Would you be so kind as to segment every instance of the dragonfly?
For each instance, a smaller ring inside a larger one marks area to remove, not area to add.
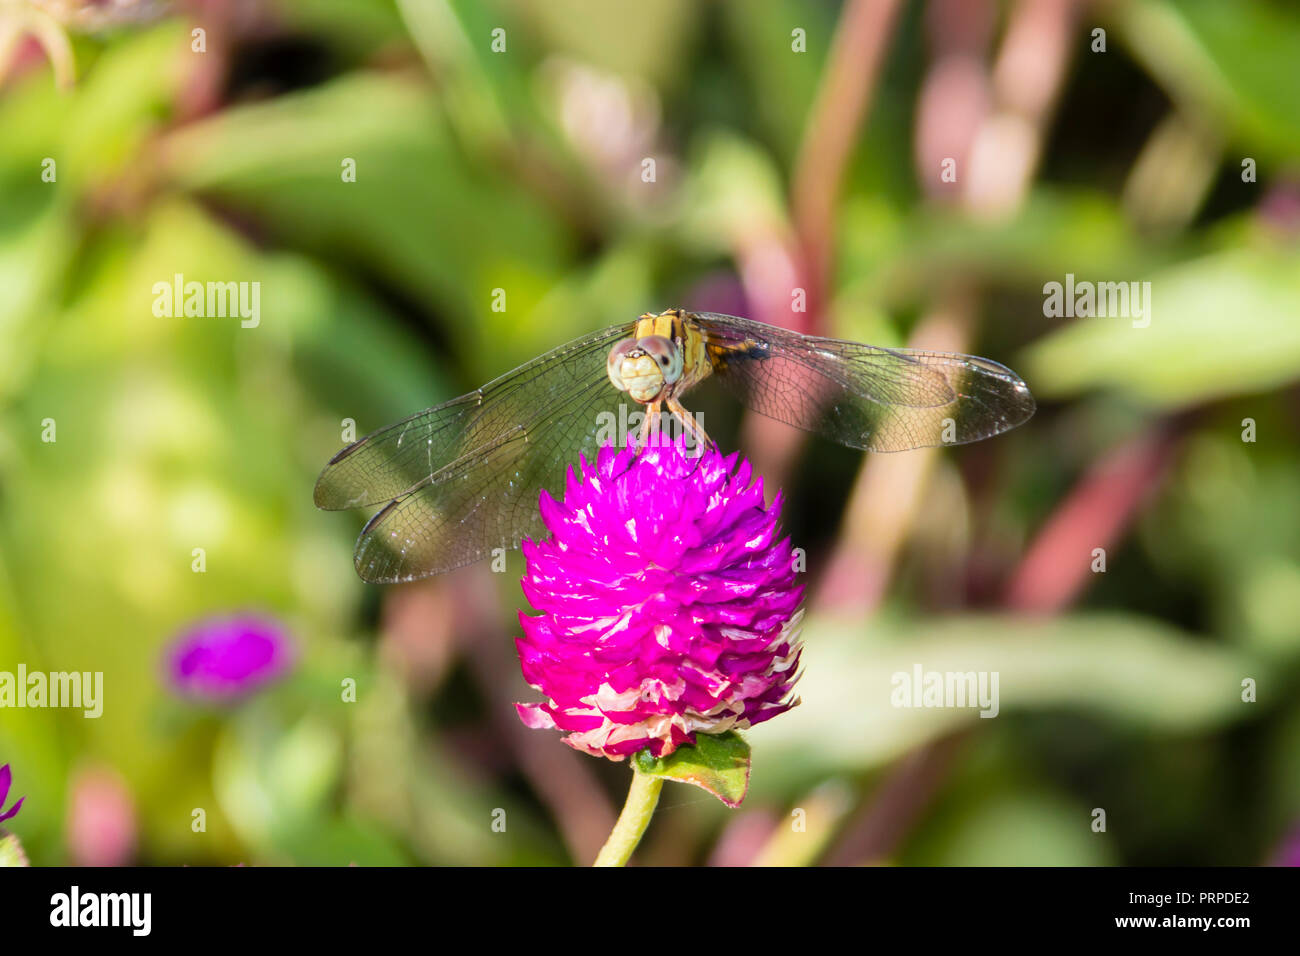
[[[610,422],[634,421],[626,401],[642,418],[640,438],[645,439],[671,417],[696,441],[711,443],[705,430],[682,403],[684,394],[707,378],[718,380],[750,410],[856,449],[885,452],[973,442],[1008,431],[1031,417],[1036,404],[1022,378],[998,362],[965,354],[883,347],[808,335],[733,315],[671,309],[588,333],[529,362],[475,390],[383,428],[343,448],[327,463],[314,488],[314,504],[325,511],[382,505],[361,531],[353,554],[357,573],[367,583],[407,582],[452,570],[545,536],[538,507],[540,492],[561,493],[570,467],[583,454],[589,461],[611,433]]]

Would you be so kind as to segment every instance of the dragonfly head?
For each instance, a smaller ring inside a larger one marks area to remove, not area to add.
[[[681,350],[670,340],[662,336],[653,335],[634,339],[625,339],[612,348],[608,358],[607,369],[610,380],[619,390],[627,392],[636,401],[644,404],[659,400],[666,388],[680,380],[684,365]]]

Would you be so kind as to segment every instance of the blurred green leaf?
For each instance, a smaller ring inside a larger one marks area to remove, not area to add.
[[[1213,628],[1230,640],[1278,661],[1300,655],[1300,490],[1300,474],[1295,467],[1292,442],[1285,420],[1261,419],[1256,443],[1242,442],[1240,417],[1224,415],[1222,420],[1208,419],[1202,431],[1190,437],[1158,499],[1138,525],[1143,545],[1155,561],[1162,580],[1186,582],[1202,595]]]
[[[1169,268],[1150,275],[1149,327],[1136,327],[1128,317],[1092,317],[1075,320],[1031,347],[1026,354],[1026,377],[1037,394],[1050,399],[1070,396],[1091,388],[1103,387],[1119,389],[1159,408],[1174,408],[1232,395],[1256,393],[1284,385],[1300,377],[1300,288],[1300,255],[1279,249],[1231,249]],[[1075,281],[1102,280],[1098,276],[1079,274]],[[1113,272],[1105,281],[1119,281]]]
[[[173,180],[184,187],[222,198],[254,215],[283,240],[318,255],[350,257],[401,288],[431,311],[450,310],[454,316],[503,316],[490,310],[494,288],[509,289],[509,316],[523,315],[554,279],[570,242],[564,230],[519,184],[495,175],[461,154],[451,142],[430,91],[408,77],[359,74],[265,103],[232,109],[178,132],[164,144],[164,166]],[[470,349],[486,349],[490,339],[480,323],[449,323],[450,330]],[[356,182],[342,181],[343,160],[356,160]]]
[[[745,241],[781,234],[789,229],[784,210],[782,178],[767,154],[751,142],[729,133],[717,132],[703,138],[691,165],[693,171],[688,186],[689,198],[685,205],[684,222],[688,238],[705,254],[729,253]]]
[[[1084,807],[1072,807],[1058,798],[1022,788],[1018,791],[980,795],[965,794],[969,801],[944,815],[909,847],[901,863],[923,866],[1087,866],[1113,865],[1117,860],[1113,840],[1104,833],[1095,833],[1090,829],[1091,819]]]
[[[191,52],[185,13],[76,37],[78,85],[61,94],[38,59],[8,73],[0,98],[0,662],[105,672],[103,719],[45,710],[0,713],[0,752],[23,771],[22,847],[39,864],[66,859],[67,781],[84,760],[113,766],[131,788],[143,862],[555,864],[573,856],[585,811],[607,799],[595,780],[554,790],[541,735],[521,760],[472,668],[442,662],[436,694],[391,663],[424,650],[397,594],[360,586],[349,559],[362,514],[319,514],[309,492],[322,462],[348,439],[477,385],[574,336],[693,289],[755,268],[736,253],[790,238],[790,175],[823,72],[841,9],[786,0],[637,6],[462,0],[279,0],[256,11],[232,11],[204,56]],[[1117,40],[1107,56],[1085,54],[1088,25],[1075,24],[1073,71],[1022,206],[1008,221],[986,222],[921,198],[916,144],[936,143],[935,80],[965,80],[973,107],[988,95],[978,70],[932,54],[940,47],[984,56],[991,27],[932,22],[916,4],[902,12],[841,184],[833,247],[832,334],[895,345],[945,288],[970,287],[981,324],[969,347],[995,357],[1050,330],[1017,368],[1051,405],[1016,435],[963,452],[937,472],[929,509],[897,569],[897,598],[873,621],[810,620],[800,708],[752,731],[764,765],[746,799],[752,810],[809,809],[808,829],[768,846],[771,859],[807,862],[870,791],[826,792],[826,773],[875,787],[873,770],[939,737],[966,730],[960,757],[899,863],[1256,862],[1292,823],[1297,789],[1295,680],[1300,657],[1300,470],[1296,469],[1297,251],[1283,247],[1293,204],[1284,166],[1300,154],[1299,17],[1280,1],[1137,0],[1096,10]],[[972,615],[935,620],[927,609],[989,590],[1096,452],[1152,413],[1204,405],[1167,480],[1138,513],[1136,531],[1080,603],[1132,611],[1038,620]],[[302,653],[291,679],[238,707],[208,710],[171,697],[158,662],[167,641],[199,616],[253,607],[282,618]],[[1152,279],[1152,328],[1117,319],[1062,323],[1042,315],[1045,280]],[[998,672],[1000,720],[960,710],[892,708],[890,677],[920,662],[926,669]],[[153,315],[151,286],[179,272],[188,279],[260,282],[262,325]],[[792,466],[791,511],[829,549],[857,459],[816,445]],[[677,860],[704,859],[726,811],[709,799],[660,820]],[[498,611],[455,605],[454,630],[511,632],[516,589],[498,575]],[[1152,204],[1200,214],[1144,232],[1131,190]],[[1109,839],[1086,828],[1095,802],[1126,818]],[[659,160],[660,184],[647,190],[635,173],[644,154]],[[437,614],[451,582],[411,588]],[[1239,182],[1241,153],[1259,157],[1260,185]],[[1259,704],[1239,701],[1245,676],[1258,680]],[[1258,423],[1257,443],[1240,440],[1242,418]],[[193,809],[209,808],[206,832],[191,830]],[[356,703],[339,700],[343,678],[356,679]],[[207,571],[191,572],[193,548],[206,548]],[[790,49],[793,30],[806,30],[807,53]],[[1168,175],[1191,161],[1204,177]],[[490,48],[500,26],[509,51]]]
[[[752,731],[751,739],[763,763],[796,776],[818,770],[874,767],[958,728],[993,724],[975,708],[897,707],[890,702],[894,674],[910,677],[918,663],[925,672],[997,673],[998,715],[1044,708],[1076,708],[1154,732],[1186,732],[1220,725],[1254,713],[1240,701],[1241,679],[1248,676],[1263,681],[1271,671],[1251,655],[1196,639],[1158,621],[1117,613],[1080,613],[1060,618],[1007,617],[969,614],[929,621],[907,621],[881,615],[864,632],[859,625],[824,617],[812,619],[805,629],[806,650],[799,690],[802,705]]]
[[[366,866],[389,867],[408,865],[411,861],[393,839],[372,825],[349,819],[329,819],[308,830],[290,831],[279,840],[279,844],[298,866]]]
[[[764,142],[787,166],[792,165],[804,133],[822,72],[827,61],[835,23],[835,11],[831,8],[789,0],[745,0],[721,5],[729,40],[740,66],[754,91],[754,108],[764,127]],[[794,52],[794,29],[804,30],[804,52]],[[715,70],[723,73],[723,64],[717,64]]]
[[[845,201],[841,272],[856,289],[875,298],[878,308],[915,308],[929,302],[936,276],[967,277],[996,288],[1031,289],[1034,302],[1040,302],[1044,278],[1062,280],[1068,271],[1083,277],[1147,270],[1166,263],[1175,253],[1136,235],[1113,198],[1088,190],[1038,186],[1010,220],[987,222],[940,208],[900,209],[880,195],[859,194]],[[997,315],[998,324],[1031,329],[1041,318]]]
[[[352,56],[359,57],[370,54],[404,38],[404,30],[393,0],[274,0],[276,16],[282,18],[289,26],[311,37],[326,38],[336,47]]]
[[[1241,0],[1227,5],[1216,0],[1182,0],[1176,3],[1144,1],[1138,8],[1149,7],[1152,13],[1135,21],[1147,27],[1145,39],[1157,44],[1165,40],[1167,30],[1184,29],[1209,62],[1203,66],[1198,84],[1212,82],[1227,94],[1222,119],[1233,126],[1246,142],[1260,147],[1279,158],[1291,158],[1300,153],[1300,83],[1281,81],[1283,77],[1294,76],[1295,64],[1300,61],[1300,23],[1283,12],[1280,6],[1260,0]],[[1139,42],[1143,34],[1134,31]],[[1161,29],[1150,30],[1152,23]]]
[[[519,9],[520,14],[527,17],[533,28],[528,35],[537,37],[548,49],[580,59],[611,71],[644,76],[663,86],[672,87],[685,81],[682,58],[688,55],[701,10],[700,6],[687,0],[661,0],[635,8],[635,29],[629,29],[628,10],[616,4],[593,4],[583,0],[550,0],[546,3],[522,5]],[[466,2],[462,5],[468,9],[479,5]]]
[[[423,862],[441,865],[553,865],[568,858],[550,830],[549,822],[539,819],[526,797],[479,778],[428,726],[414,718],[409,693],[393,672],[379,672],[374,686],[361,695],[353,715],[354,744],[348,751],[349,804],[359,812],[403,837]]]
[[[240,713],[216,748],[213,772],[214,786],[225,815],[247,843],[266,849],[293,835],[313,831],[327,814],[328,799],[339,782],[342,766],[342,747],[337,731],[311,716],[286,727],[263,700]]]
[[[145,143],[163,126],[183,70],[174,69],[188,50],[188,32],[174,20],[139,31],[126,32],[99,53],[80,79],[73,96],[54,91],[48,77],[38,73],[0,99],[0,127],[5,130],[4,148],[0,150],[0,168],[11,174],[21,171],[21,189],[48,192],[104,187],[121,179],[130,180],[144,169],[140,155]],[[41,161],[48,156],[57,162],[57,181],[49,184],[41,180]]]

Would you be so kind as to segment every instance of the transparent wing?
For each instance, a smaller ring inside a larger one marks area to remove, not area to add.
[[[577,466],[579,453],[591,460],[600,444],[619,434],[619,428],[641,409],[608,382],[602,354],[588,384],[551,395],[530,420],[513,426],[428,477],[420,486],[389,503],[370,520],[356,541],[355,566],[362,580],[377,583],[407,581],[446,571],[489,557],[496,548],[516,548],[524,536],[539,538],[545,534],[537,506],[541,490],[560,496],[569,466]]]
[[[317,480],[314,495],[316,507],[332,511],[385,502],[411,492],[453,462],[477,450],[503,441],[516,428],[527,423],[554,402],[567,398],[598,381],[609,383],[605,372],[607,352],[614,342],[630,333],[630,322],[591,333],[559,347],[480,388],[377,431],[344,448],[331,459]]]
[[[835,339],[808,336],[751,320],[711,313],[693,314],[707,336],[714,375],[752,410],[854,448],[885,452],[976,441],[1014,428],[1032,416],[1036,405],[1025,383],[1011,370],[990,360],[962,354],[903,349],[888,349]]]

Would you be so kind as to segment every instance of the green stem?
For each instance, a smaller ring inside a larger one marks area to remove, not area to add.
[[[632,782],[626,802],[610,835],[593,865],[599,867],[624,866],[637,846],[655,810],[663,783],[663,778],[642,773],[634,769]]]

